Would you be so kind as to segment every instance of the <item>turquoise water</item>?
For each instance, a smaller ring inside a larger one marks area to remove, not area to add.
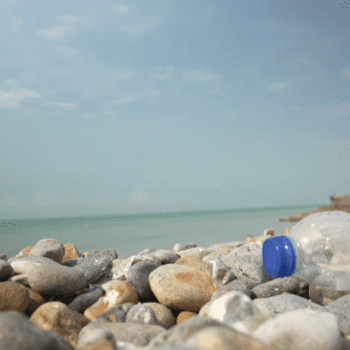
[[[152,247],[156,249],[171,249],[175,243],[187,244],[192,242],[203,247],[218,243],[231,242],[237,240],[245,240],[247,235],[260,236],[266,228],[273,228],[276,234],[282,234],[285,227],[292,227],[297,222],[278,222],[279,219],[299,214],[303,211],[312,210],[322,205],[318,205],[287,207],[261,208],[213,210],[139,214],[99,216],[47,218],[35,219],[7,220],[0,219],[0,253],[6,253],[10,258],[28,245],[33,245],[42,238],[54,238],[64,244],[73,242],[81,253],[88,250],[114,248],[117,252],[120,259],[136,254],[145,248]]]

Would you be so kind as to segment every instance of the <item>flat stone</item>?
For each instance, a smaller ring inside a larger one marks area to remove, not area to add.
[[[150,285],[153,292],[156,297],[161,304],[167,307],[178,309],[185,311],[191,311],[195,312],[199,311],[201,307],[207,303],[216,289],[211,279],[208,275],[196,269],[184,266],[173,264],[167,264],[169,265],[160,266],[150,274],[149,279]]]
[[[83,273],[79,270],[63,266],[51,266],[38,264],[36,267],[26,271],[30,288],[41,294],[65,295],[72,294],[86,287],[87,282]]]
[[[291,277],[286,277],[282,278],[278,278],[268,282],[256,286],[251,290],[253,298],[267,298],[272,296],[279,295],[284,292],[294,294],[298,294],[300,290],[299,283],[295,278]]]
[[[117,251],[115,249],[111,248],[103,250],[91,250],[83,253],[82,256],[85,258],[91,257],[100,256],[100,255],[108,257],[112,260],[117,259],[118,257]]]
[[[283,294],[285,295],[280,295],[267,298],[260,298],[253,300],[253,303],[260,308],[267,310],[271,313],[272,317],[275,317],[281,314],[298,309],[311,309],[317,311],[324,311],[324,307],[319,305],[299,296],[291,294]]]
[[[27,257],[20,258],[16,258],[14,257],[9,259],[8,262],[13,268],[16,273],[21,273],[25,272],[25,269],[26,263],[30,262],[38,264],[54,266],[61,266],[61,264],[52,260],[52,259],[46,257],[40,256],[25,256]]]
[[[163,265],[167,264],[171,264],[175,263],[179,258],[180,260],[180,256],[168,250],[160,249],[159,250],[155,250],[155,251],[148,254],[147,255],[152,258],[154,258],[154,257],[160,260]]]

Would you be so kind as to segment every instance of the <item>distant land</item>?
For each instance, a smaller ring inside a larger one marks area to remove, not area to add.
[[[333,195],[330,197],[331,201],[331,205],[327,206],[322,206],[312,211],[305,211],[298,215],[291,216],[287,218],[281,219],[279,219],[280,223],[282,221],[289,221],[293,222],[295,221],[299,221],[309,215],[315,213],[325,211],[342,211],[350,213],[350,194],[346,194],[342,195]]]

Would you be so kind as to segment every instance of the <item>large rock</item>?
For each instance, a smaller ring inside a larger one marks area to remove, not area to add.
[[[36,266],[26,269],[25,274],[27,276],[29,287],[40,294],[67,295],[72,294],[86,287],[87,283],[83,273],[79,270],[63,266],[47,265],[38,264],[32,263]]]
[[[330,197],[331,201],[331,205],[327,206],[323,206],[319,207],[315,210],[302,212],[301,214],[288,217],[289,218],[283,218],[279,220],[280,222],[285,221],[290,221],[292,222],[299,221],[307,216],[312,214],[314,213],[326,211],[343,211],[349,213],[350,213],[350,194],[345,194],[347,195],[333,195]]]
[[[61,263],[63,257],[65,253],[65,249],[63,244],[58,241],[58,240],[50,238],[46,238],[37,242],[34,246],[29,253],[29,256],[41,256],[46,257],[50,259],[59,263]]]
[[[176,264],[167,264],[159,267],[151,272],[149,276],[149,280],[151,288],[159,303],[167,307],[180,310],[196,312],[200,310],[211,299],[211,295],[216,291],[216,288],[208,274],[197,269]]]

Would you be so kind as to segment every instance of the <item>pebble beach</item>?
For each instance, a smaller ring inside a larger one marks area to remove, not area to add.
[[[93,250],[80,253],[77,246],[50,238],[41,239],[33,246],[26,247],[15,256],[9,257],[0,253],[0,349],[5,350],[123,350],[166,350],[196,349],[235,350],[333,350],[350,349],[350,292],[321,291],[294,276],[273,279],[267,275],[263,268],[262,257],[262,243],[274,235],[273,229],[267,229],[262,236],[248,237],[246,241],[220,243],[207,247],[199,247],[194,243],[184,245],[177,243],[170,249],[146,248],[137,254],[124,259],[119,259],[117,249]]]

